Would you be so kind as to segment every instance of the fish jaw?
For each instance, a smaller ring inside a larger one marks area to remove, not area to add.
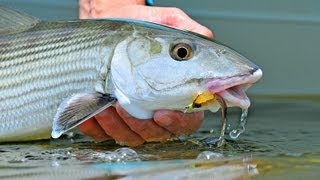
[[[250,74],[230,77],[218,79],[213,79],[206,83],[206,89],[210,92],[214,94],[218,94],[221,97],[226,101],[228,107],[239,107],[243,109],[247,109],[250,105],[250,101],[245,91],[262,77],[262,70],[257,68]]]

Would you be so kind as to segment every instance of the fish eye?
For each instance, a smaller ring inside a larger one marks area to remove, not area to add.
[[[190,59],[193,55],[193,51],[192,47],[188,44],[184,43],[177,43],[179,44],[175,44],[171,49],[170,54],[172,58],[178,61],[185,61]]]

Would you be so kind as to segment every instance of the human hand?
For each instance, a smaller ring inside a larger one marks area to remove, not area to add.
[[[118,143],[122,145],[137,146],[145,142],[156,141],[164,141],[178,135],[189,134],[197,130],[200,126],[204,117],[204,112],[186,113],[176,111],[162,110],[155,112],[153,119],[147,120],[139,120],[131,116],[117,103],[115,107],[111,107],[103,111],[94,117],[80,125],[79,128],[82,132],[91,137],[96,141],[102,141],[110,139],[114,139]],[[128,18],[148,21],[173,27],[180,29],[191,31],[213,38],[213,34],[210,30],[194,21],[181,10],[175,8],[149,7],[144,5],[144,0],[110,1],[112,0],[79,0],[79,16],[83,19],[104,17],[105,18]]]
[[[147,21],[165,25],[173,27],[179,29],[191,31],[208,37],[213,39],[214,35],[213,32],[207,28],[201,25],[192,19],[180,9],[172,7],[155,7],[145,6],[145,0],[125,0],[121,1],[107,0],[79,0],[79,15],[80,19],[103,18],[127,18]]]
[[[98,142],[110,139],[114,139],[118,144],[132,146],[137,146],[143,144],[146,140],[147,142],[156,141],[165,141],[177,135],[185,134],[189,134],[197,130],[200,126],[204,117],[204,112],[188,113],[184,113],[176,111],[162,110],[155,112],[153,119],[145,120],[139,120],[133,117],[129,114],[117,103],[116,103],[115,107],[111,107],[103,111],[94,117],[78,126],[83,133],[91,137]]]

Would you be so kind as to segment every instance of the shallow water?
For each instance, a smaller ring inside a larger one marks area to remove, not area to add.
[[[96,143],[85,137],[76,133],[72,136],[57,140],[14,144],[6,144],[0,145],[0,179],[17,179],[68,178],[72,179],[87,178],[132,178],[147,179],[151,177],[161,179],[173,176],[179,178],[209,178],[213,177],[220,178],[243,178],[270,179],[278,178],[285,179],[298,179],[305,178],[316,179],[320,174],[320,133],[319,129],[320,125],[319,117],[320,97],[272,97],[254,96],[252,106],[249,110],[249,116],[246,131],[235,141],[227,138],[227,142],[225,146],[218,148],[206,146],[202,141],[207,137],[218,136],[220,127],[220,113],[207,113],[205,122],[200,130],[191,136],[181,138],[165,143],[149,143],[133,149],[138,154],[120,159],[112,158],[112,151],[122,148],[112,142]],[[237,109],[231,109],[228,114],[228,119],[231,124],[229,130],[236,126],[241,112]],[[195,160],[201,152],[202,157],[199,162]],[[204,155],[203,151],[211,151]]]

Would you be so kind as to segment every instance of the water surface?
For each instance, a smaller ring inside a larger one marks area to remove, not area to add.
[[[204,177],[209,178],[212,173],[215,177],[236,178],[246,178],[253,177],[259,179],[272,179],[276,178],[287,179],[298,179],[305,178],[316,179],[320,174],[320,133],[319,129],[320,125],[319,117],[320,97],[286,97],[254,96],[246,130],[236,142],[228,138],[226,145],[220,148],[210,147],[202,142],[207,137],[218,136],[220,121],[219,113],[213,114],[208,112],[203,126],[197,133],[164,143],[148,143],[133,149],[138,154],[131,159],[117,160],[110,158],[110,152],[122,147],[111,141],[100,143],[93,142],[88,138],[77,133],[71,137],[65,137],[57,140],[12,144],[0,144],[0,179],[5,178],[11,179],[23,178],[28,179],[55,178],[89,178],[106,177],[110,178],[137,177],[144,179],[146,175],[161,178],[172,175],[182,177],[188,172],[188,177]],[[204,151],[210,151],[219,155],[208,160],[209,164],[199,163],[195,165],[197,156]],[[229,111],[228,118],[231,123],[231,130],[240,115],[240,110],[233,109]],[[160,169],[163,173],[157,173]],[[222,174],[230,174],[228,176]]]

